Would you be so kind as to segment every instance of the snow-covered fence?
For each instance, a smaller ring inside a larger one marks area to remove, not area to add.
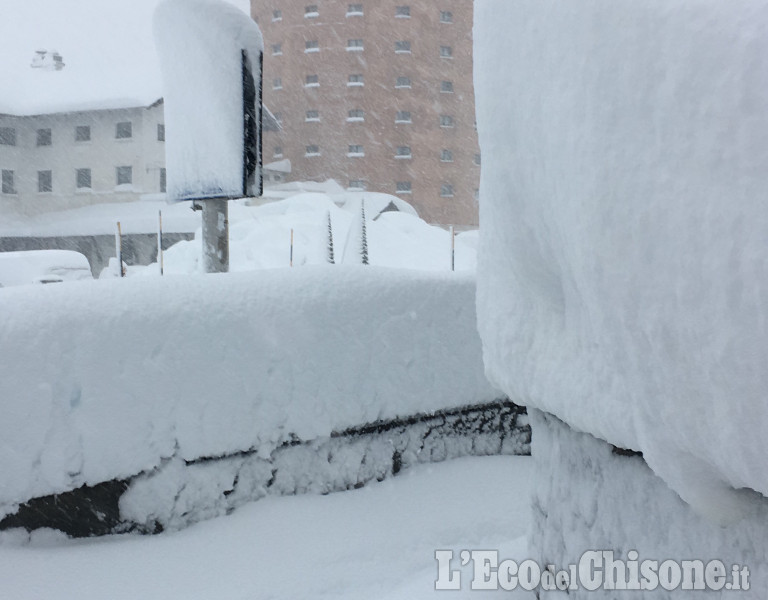
[[[335,492],[361,487],[371,481],[381,481],[419,463],[436,462],[468,455],[526,455],[530,453],[530,430],[524,410],[508,401],[497,402],[371,423],[305,442],[287,442],[264,457],[256,450],[188,461],[175,458],[166,460],[156,469],[125,480],[116,480],[79,488],[67,493],[36,498],[20,506],[17,512],[0,521],[0,530],[22,526],[30,530],[42,527],[58,529],[77,538],[119,532],[155,533],[169,529],[178,529],[201,520],[225,514],[244,503],[270,495]]]
[[[498,395],[485,378],[475,320],[474,280],[471,276],[340,266],[266,271],[239,274],[98,281],[36,289],[34,294],[22,288],[2,290],[0,297],[0,519],[30,499],[150,473],[169,460],[191,461],[252,451],[265,458],[284,443],[296,440],[311,441],[360,424],[493,401]]]

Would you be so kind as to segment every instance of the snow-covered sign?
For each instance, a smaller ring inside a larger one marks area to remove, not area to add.
[[[167,183],[168,199],[175,201],[209,198],[228,198],[261,195],[261,160],[260,137],[263,40],[258,27],[250,17],[232,5],[216,0],[163,0],[155,11],[154,28],[163,82],[165,106]]]

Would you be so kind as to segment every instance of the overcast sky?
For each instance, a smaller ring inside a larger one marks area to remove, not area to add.
[[[159,0],[0,0],[0,88],[0,111],[32,113],[46,110],[47,106],[80,98],[131,97],[142,101],[160,91],[160,80],[152,33],[152,13]],[[29,66],[37,49],[57,49],[63,57],[66,67],[59,73],[41,73]],[[248,14],[249,0],[226,0]]]

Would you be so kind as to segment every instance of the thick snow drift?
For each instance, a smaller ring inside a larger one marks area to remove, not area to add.
[[[228,516],[201,523],[186,530],[149,537],[125,535],[93,540],[68,540],[50,530],[0,532],[0,577],[4,598],[15,600],[139,600],[209,600],[213,599],[292,600],[421,600],[495,598],[533,598],[533,593],[471,591],[472,564],[462,568],[463,591],[446,592],[433,590],[437,573],[434,549],[454,549],[456,556],[464,548],[499,548],[504,558],[527,559],[524,534],[530,520],[528,506],[533,468],[530,457],[504,457],[459,459],[417,467],[390,480],[340,494],[270,498],[243,507]]]
[[[235,274],[85,282],[78,285],[0,289],[0,517],[14,504],[34,497],[149,471],[171,456],[187,460],[257,448],[265,457],[279,444],[297,437],[305,440],[378,419],[488,401],[498,397],[483,375],[480,342],[476,330],[473,277],[336,265]]]
[[[749,487],[768,495],[768,244],[768,206],[765,201],[768,158],[768,1],[584,0],[568,3],[551,0],[488,0],[476,4],[475,54],[478,124],[483,157],[478,307],[488,374],[515,400],[554,413],[578,430],[587,431],[614,444],[642,451],[649,465],[689,503],[724,521],[743,503],[731,489]]]
[[[291,231],[294,231],[293,266],[328,264],[328,218],[330,214],[332,226],[335,263],[360,264],[360,244],[355,242],[354,230],[360,228],[362,199],[365,204],[369,265],[385,267],[449,271],[451,244],[449,231],[430,225],[418,217],[411,206],[401,201],[397,203],[398,210],[383,210],[398,199],[385,194],[366,194],[362,197],[357,193],[330,194],[305,192],[297,194],[283,200],[246,208],[237,202],[230,202],[230,272],[289,266]],[[177,243],[164,254],[165,273],[195,273],[201,270],[201,236],[199,230],[195,240]],[[474,270],[476,262],[477,231],[468,231],[456,235],[456,270]],[[159,272],[156,266],[128,270],[144,276],[153,276]]]
[[[246,180],[253,174],[244,174],[244,153],[251,150],[251,142],[244,134],[244,109],[255,110],[251,117],[258,123],[258,112],[255,108],[261,83],[261,60],[263,41],[259,28],[250,17],[230,4],[217,0],[162,0],[155,11],[154,29],[162,76],[167,137],[166,156],[168,175],[167,195],[170,200],[196,199],[211,197],[237,197],[245,194]],[[243,51],[255,80],[254,97],[244,97]]]

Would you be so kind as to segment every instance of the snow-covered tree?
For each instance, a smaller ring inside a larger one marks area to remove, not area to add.
[[[367,234],[366,229],[365,206],[365,202],[366,201],[362,200],[361,209],[361,260],[362,264],[367,265],[369,264],[368,259],[368,255]]]
[[[327,261],[331,264],[335,264],[334,251],[333,235],[332,224],[331,220],[330,211],[327,211],[328,242],[327,243]]]

